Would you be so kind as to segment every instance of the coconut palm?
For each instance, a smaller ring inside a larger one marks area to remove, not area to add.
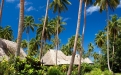
[[[46,13],[45,13],[44,25],[43,25],[42,35],[41,36],[42,38],[41,38],[41,46],[40,46],[41,48],[40,48],[40,52],[42,52],[43,49],[43,38],[44,38],[44,33],[45,33],[45,26],[46,26],[46,22],[48,17],[48,8],[49,8],[49,2],[50,0],[47,0]],[[40,61],[42,56],[41,55],[39,56]],[[40,54],[42,54],[40,53]]]
[[[101,31],[99,31],[98,34],[96,34],[95,42],[98,47],[101,48],[102,48],[103,44],[105,44],[106,39],[105,32]]]
[[[87,57],[92,56],[92,53],[94,49],[94,47],[92,43],[89,43],[88,48]]]
[[[120,2],[120,0],[96,0],[94,4],[95,5],[99,6],[100,8],[100,12],[103,12],[101,11],[106,10],[107,14],[107,57],[108,67],[109,71],[111,71],[109,61],[109,30],[108,23],[109,19],[108,6],[111,10],[115,11],[113,10],[116,9],[117,5],[118,6]]]
[[[20,55],[20,51],[21,41],[23,29],[24,21],[24,0],[20,0],[20,13],[19,17],[20,15],[19,20],[18,32],[17,41],[17,50],[15,55],[16,57]]]
[[[26,47],[27,49],[27,44],[28,44],[26,40],[22,40],[21,43],[21,47],[25,49]]]
[[[60,13],[63,11],[68,10],[67,6],[65,5],[69,4],[68,5],[72,4],[67,0],[52,0],[54,1],[50,4],[50,8],[53,8],[53,12],[56,13],[57,11],[58,15],[57,28],[56,26],[57,32],[56,34],[57,38],[56,36],[57,40],[56,38],[57,42],[59,38],[58,35],[58,28],[60,23],[60,19],[59,16],[60,18]],[[58,41],[56,45],[56,50],[59,50],[58,49]],[[56,52],[56,66],[57,64],[57,51]]]
[[[64,54],[68,56],[72,54],[72,51],[70,49],[69,44],[65,44],[67,45],[62,45],[61,50]]]
[[[59,49],[60,40],[58,39],[57,41],[57,35],[56,37],[57,30],[56,26],[58,22],[58,17],[56,17],[52,19],[51,22],[52,27],[53,25],[54,31],[54,39],[52,41],[55,47],[58,42],[58,47]],[[62,19],[63,18],[59,17],[60,23],[58,27],[58,34],[59,34],[64,30],[65,30],[64,26],[66,23],[62,21]]]
[[[1,34],[2,35],[1,38],[3,38],[7,40],[12,40],[13,38],[13,31],[10,26],[6,26],[6,27],[2,29]]]
[[[87,5],[92,4],[92,0],[84,0],[84,5],[85,3],[84,10],[84,23],[82,33],[82,40],[81,45],[83,48],[84,35],[86,24],[86,11]],[[80,73],[81,69],[80,71],[81,65],[81,60],[80,58],[78,69],[78,75],[80,75]],[[80,57],[82,57],[82,52],[79,53],[81,54]],[[82,51],[81,49],[80,51]]]
[[[80,2],[79,6],[78,17],[77,26],[75,38],[74,44],[72,57],[71,60],[67,74],[67,75],[71,75],[73,65],[75,57],[76,52],[76,48],[78,36],[80,27],[81,14],[82,10],[82,6],[83,0],[79,0],[79,4]],[[81,57],[80,58],[81,60]]]
[[[54,29],[52,25],[51,24],[51,20],[50,22],[49,18],[47,18],[46,25],[44,31],[43,41],[45,42],[43,42],[45,45],[46,40],[49,40],[50,42],[51,37],[54,33]],[[39,19],[41,23],[42,24],[38,24],[37,32],[37,36],[36,36],[40,41],[41,39],[41,37],[43,29],[44,22],[44,18],[40,18],[42,19]],[[42,57],[43,51],[44,50],[41,50],[39,58]]]
[[[28,45],[27,46],[29,51],[29,34],[31,29],[34,33],[34,28],[36,25],[34,23],[34,18],[31,16],[25,16],[24,19],[24,24],[23,31],[25,31],[27,35]]]
[[[94,51],[93,56],[95,61],[97,61],[99,58],[99,54],[95,52]]]
[[[109,36],[113,37],[113,46],[112,59],[112,67],[113,69],[113,64],[114,60],[113,62],[114,58],[115,46],[115,41],[118,35],[118,33],[120,29],[121,24],[118,22],[118,18],[117,15],[113,15],[111,18],[111,20],[109,22]]]
[[[0,25],[1,23],[2,17],[2,13],[4,4],[4,0],[1,0],[0,11]]]
[[[28,56],[30,55],[31,56],[37,55],[38,49],[39,49],[40,41],[38,39],[32,38],[30,41],[29,45]]]

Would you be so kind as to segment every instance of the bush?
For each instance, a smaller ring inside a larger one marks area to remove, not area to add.
[[[49,67],[47,74],[50,75],[61,75],[61,73],[57,67],[58,66],[52,66],[54,67]]]
[[[108,70],[106,70],[102,73],[105,75],[113,75],[113,73]]]

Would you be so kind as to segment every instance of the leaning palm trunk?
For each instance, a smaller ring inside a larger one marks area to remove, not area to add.
[[[82,47],[80,51],[80,57],[78,69],[78,75],[80,75],[81,63],[82,54],[83,50],[83,47],[84,35],[86,24],[86,4],[87,0],[86,0],[84,10],[84,23],[83,27],[82,36],[81,47]]]
[[[78,16],[77,26],[75,39],[74,44],[73,51],[70,64],[69,67],[67,74],[67,75],[71,75],[73,65],[75,57],[76,52],[76,48],[78,36],[80,28],[80,23],[81,17],[82,5],[83,0],[79,0],[80,2],[78,3],[80,3],[79,7]]]
[[[19,22],[18,32],[17,41],[17,50],[15,56],[16,57],[20,55],[20,48],[22,35],[23,28],[24,22],[24,0],[20,0],[20,9]]]
[[[49,1],[50,0],[47,0],[47,4],[46,9],[45,18],[43,27],[41,40],[41,44],[40,48],[41,46],[40,51],[39,59],[40,61],[42,56],[43,50],[42,52],[43,48],[43,40],[45,29],[47,19],[48,13]]]
[[[109,56],[109,27],[108,23],[109,19],[108,6],[107,2],[106,4],[106,8],[107,16],[107,59],[108,67],[109,71],[111,71],[110,67]]]
[[[0,8],[0,24],[1,26],[2,17],[2,13],[4,4],[4,0],[2,0]]]

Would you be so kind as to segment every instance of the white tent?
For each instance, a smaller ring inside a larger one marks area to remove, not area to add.
[[[49,49],[51,50],[47,51],[47,53],[42,57],[41,62],[42,60],[44,64],[47,65],[55,65],[56,63],[56,50]],[[61,50],[57,50],[57,65],[66,64],[70,64],[71,58],[71,56],[66,56]],[[79,55],[75,55],[75,57],[74,64],[77,65],[79,64],[79,58],[80,60]],[[85,63],[89,63],[92,61],[89,59],[89,58],[84,60],[83,57],[81,61],[83,64],[83,62]],[[89,60],[90,62],[88,62]],[[88,60],[88,61],[87,62],[87,60]]]

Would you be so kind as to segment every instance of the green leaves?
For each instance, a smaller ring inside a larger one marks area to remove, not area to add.
[[[65,5],[71,5],[71,1],[70,3],[69,0],[52,0],[54,1],[50,4],[50,8],[53,9],[54,14],[56,12],[61,13],[63,11],[68,10],[67,6]]]
[[[5,28],[0,27],[0,38],[1,38],[8,40],[13,40],[13,31],[10,26],[6,26]]]

